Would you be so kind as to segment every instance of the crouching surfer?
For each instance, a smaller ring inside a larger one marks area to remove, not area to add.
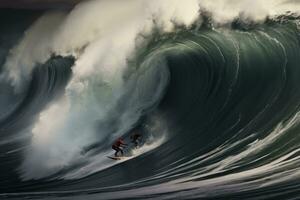
[[[112,146],[112,149],[116,151],[114,155],[116,156],[114,157],[118,157],[118,153],[121,152],[122,157],[124,153],[122,149],[123,147],[127,146],[122,139],[123,138],[120,138],[114,142]]]
[[[140,131],[135,131],[130,137],[131,141],[135,146],[135,148],[137,148],[139,143],[139,139],[143,136],[138,132]]]

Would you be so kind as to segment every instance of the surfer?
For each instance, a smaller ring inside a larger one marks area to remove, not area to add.
[[[121,152],[122,157],[123,155],[123,151],[121,147],[124,147],[128,144],[125,144],[123,140],[121,139],[123,138],[120,138],[114,142],[112,146],[112,149],[116,151],[114,155],[116,156],[114,157],[118,157],[118,152]]]
[[[134,134],[130,136],[131,141],[135,146],[137,149],[138,145],[139,141],[138,141],[140,137],[141,139],[142,135],[137,131],[133,133]]]

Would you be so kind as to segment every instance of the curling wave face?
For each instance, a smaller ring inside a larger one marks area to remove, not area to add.
[[[1,117],[1,156],[3,166],[9,173],[1,176],[0,188],[2,197],[18,198],[25,197],[52,199],[66,198],[115,199],[128,199],[221,198],[265,199],[279,197],[287,199],[299,196],[299,151],[300,141],[299,132],[300,78],[300,57],[298,19],[292,16],[282,16],[259,24],[243,24],[236,20],[230,27],[211,28],[209,22],[199,25],[197,21],[188,28],[179,26],[172,31],[162,32],[154,29],[137,48],[134,56],[127,60],[126,68],[110,68],[92,73],[85,71],[76,71],[83,59],[75,57],[53,57],[40,67],[36,67],[28,84],[21,93],[14,94],[12,86],[6,85],[8,93],[4,97],[11,100],[4,101],[3,110],[7,110]],[[126,138],[129,131],[142,123],[147,126],[144,130],[148,136],[145,145],[130,159],[120,162],[110,162],[105,157],[114,138],[122,135]],[[13,167],[18,169],[18,173],[9,169]],[[110,62],[102,62],[111,67]],[[62,110],[64,114],[56,116]]]

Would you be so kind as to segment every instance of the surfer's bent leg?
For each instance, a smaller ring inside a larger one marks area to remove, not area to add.
[[[114,155],[115,155],[116,158],[119,151],[120,151],[118,147],[114,145],[113,144],[112,149],[116,151]]]

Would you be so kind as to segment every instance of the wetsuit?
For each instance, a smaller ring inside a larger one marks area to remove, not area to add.
[[[122,152],[121,153],[123,156],[123,151],[120,147],[123,145],[124,145],[126,144],[122,141],[124,140],[119,139],[112,145],[112,149],[114,149],[116,151],[114,155],[116,156],[114,157],[117,157],[118,152]]]
[[[138,139],[142,136],[138,133],[137,133],[133,135],[132,134],[130,138],[131,138],[133,144],[134,142],[136,148],[138,145]]]

